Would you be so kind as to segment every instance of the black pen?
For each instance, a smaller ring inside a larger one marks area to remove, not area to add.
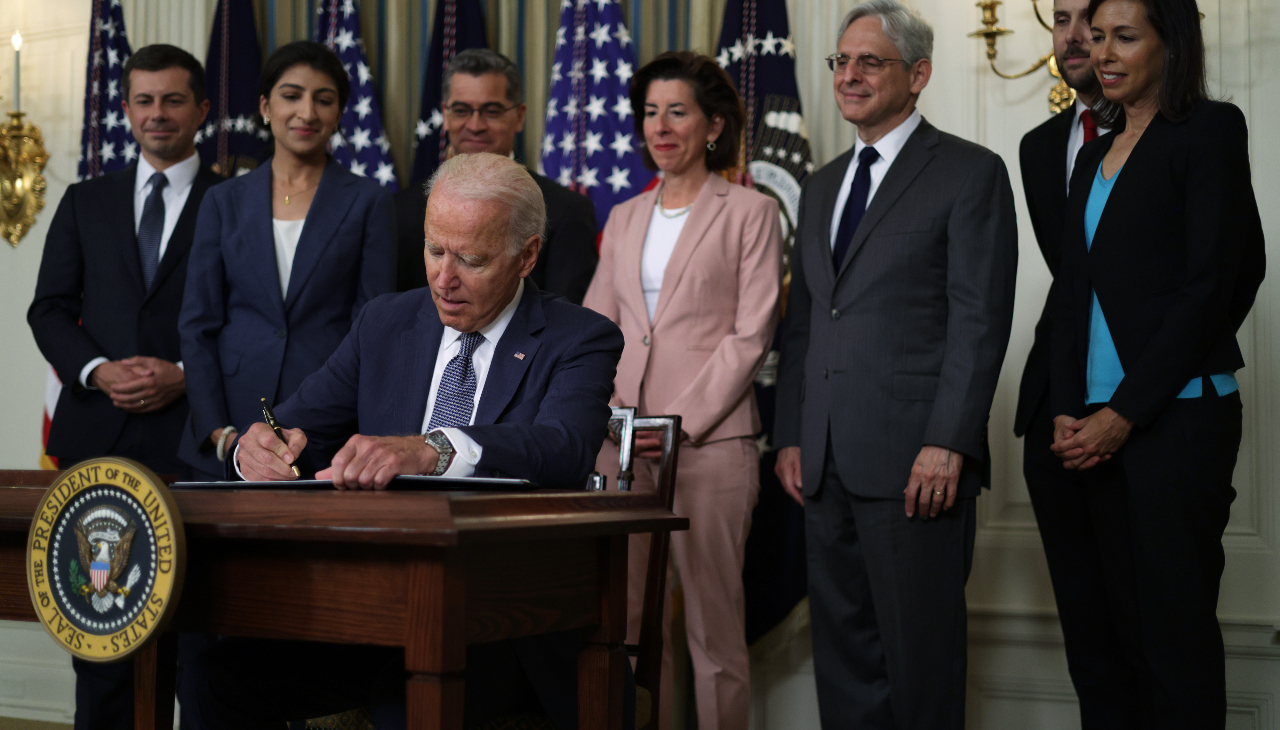
[[[271,409],[266,398],[261,398],[262,410],[264,419],[268,426],[272,428],[279,439],[287,445],[288,442]],[[296,477],[301,477],[301,473],[299,469],[296,465],[289,465]]]

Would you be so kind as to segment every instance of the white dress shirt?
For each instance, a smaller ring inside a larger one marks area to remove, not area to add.
[[[641,281],[643,294],[650,322],[652,322],[658,302],[665,274],[665,269],[673,252],[681,232],[689,216],[688,207],[682,213],[673,217],[667,217],[674,212],[670,209],[664,209],[655,204],[648,227],[642,251],[641,272]]]
[[[476,385],[471,423],[475,417],[497,345],[508,326],[521,299],[525,288],[521,278],[514,297],[493,322],[480,330],[485,340],[473,351],[472,364],[476,377]],[[455,478],[472,476],[483,452],[483,447],[466,435],[458,428],[438,428],[433,430],[444,434],[454,448],[454,457],[449,467],[441,476]],[[446,366],[460,351],[462,333],[445,325],[440,343],[421,430],[426,433],[437,397],[440,383]],[[235,470],[243,478],[238,462],[238,443],[232,457]]]
[[[899,125],[870,146],[874,147],[880,157],[870,166],[870,187],[867,200],[869,206],[887,172],[913,132],[917,129],[923,119],[917,108]],[[834,207],[830,235],[830,246],[834,252],[839,227],[845,206],[850,194],[851,185],[858,166],[859,156],[864,148],[868,146],[859,136],[855,141],[854,152],[842,182]]]
[[[1076,159],[1085,142],[1084,137],[1084,130],[1081,121],[1082,112],[1089,108],[1077,97],[1074,107],[1074,117],[1068,140],[1067,151],[1066,182],[1068,191]],[[1097,126],[1097,132],[1099,136],[1108,133],[1110,130],[1101,126]],[[1094,114],[1095,126],[1098,120]]]
[[[193,153],[190,157],[167,168],[163,172],[169,183],[160,193],[165,207],[164,225],[158,251],[158,261],[163,259],[170,238],[187,200],[200,166],[199,154]],[[136,172],[133,204],[135,235],[140,227],[145,201],[152,191],[151,177],[157,172],[144,155],[139,155]],[[92,372],[98,365],[110,361],[103,356],[93,359],[82,368],[79,379],[82,386],[89,389],[95,389],[88,380]]]
[[[273,240],[282,299],[287,295],[288,285],[297,248],[306,219],[290,220],[285,220],[273,218]]]

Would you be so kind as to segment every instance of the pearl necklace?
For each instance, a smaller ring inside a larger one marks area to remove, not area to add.
[[[665,218],[672,219],[680,217],[688,213],[694,205],[692,203],[669,214],[662,204],[662,200],[663,190],[660,188],[657,198],[656,206],[660,214]]]

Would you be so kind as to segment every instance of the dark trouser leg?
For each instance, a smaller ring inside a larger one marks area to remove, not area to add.
[[[1128,491],[1136,580],[1134,585],[1141,621],[1134,631],[1140,637],[1145,663],[1142,716],[1144,728],[1223,728],[1226,714],[1224,645],[1215,612],[1225,557],[1221,541],[1235,494],[1231,482],[1241,436],[1241,405],[1239,395],[1174,400],[1151,427],[1135,435],[1120,453]]]
[[[891,730],[894,726],[890,706],[889,681],[873,604],[862,541],[853,516],[851,497],[842,483],[828,449],[822,484],[816,495],[806,498],[804,507],[810,611],[815,677],[821,722],[824,730]]]
[[[1036,413],[1024,441],[1023,469],[1046,555],[1064,638],[1069,670],[1079,698],[1082,730],[1126,730],[1137,726],[1138,697],[1136,665],[1126,655],[1109,607],[1106,574],[1115,565],[1117,551],[1128,554],[1128,512],[1123,491],[1096,482],[1064,468],[1061,460],[1051,452],[1052,420],[1045,401]],[[1108,544],[1101,543],[1099,529],[1106,531]]]
[[[192,471],[191,467],[176,456],[176,443],[171,439],[157,439],[154,432],[155,422],[138,416],[130,416],[126,421],[116,442],[109,451],[110,455],[125,457],[139,461],[158,474],[177,476],[181,480],[190,479]]]
[[[74,726],[75,730],[132,730],[134,723],[133,709],[134,671],[133,661],[105,664],[89,662],[73,657],[72,662],[76,675],[76,704]]]
[[[852,503],[854,518],[861,541],[884,654],[894,726],[899,730],[959,730],[963,728],[966,672],[967,620],[964,587],[971,565],[975,531],[975,498],[958,498],[952,508],[929,520],[906,518],[903,500],[865,499],[854,497]]]

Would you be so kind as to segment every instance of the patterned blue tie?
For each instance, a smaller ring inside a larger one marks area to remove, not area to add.
[[[485,339],[478,331],[462,334],[460,339],[461,345],[459,353],[447,363],[442,375],[435,402],[428,426],[428,431],[438,428],[459,427],[470,425],[471,421],[477,384],[476,374],[472,364],[472,357],[475,351]]]
[[[157,270],[159,258],[159,252],[165,221],[165,205],[161,194],[168,182],[163,172],[155,172],[150,179],[152,189],[145,202],[137,235],[141,265],[145,287],[149,289]]]
[[[880,156],[874,147],[867,146],[859,153],[858,164],[838,229],[833,254],[833,261],[836,272],[840,271],[841,265],[867,207],[870,190],[870,167]]]

